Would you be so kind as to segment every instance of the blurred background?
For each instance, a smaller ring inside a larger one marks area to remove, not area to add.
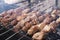
[[[44,8],[46,6],[46,8],[48,7],[46,5],[50,6],[48,5],[53,5],[55,7],[56,6],[60,7],[60,0],[55,1],[57,0],[0,0],[0,13],[7,10],[12,9],[14,9],[18,7],[23,7],[27,6],[27,5],[32,7],[33,6],[40,2],[45,1],[46,4],[43,3]],[[49,8],[48,12],[50,10]],[[43,8],[43,7],[42,6],[42,8]]]
[[[22,5],[23,6],[28,4],[27,0],[25,3],[25,0],[0,0],[0,13],[7,10],[16,8]],[[23,2],[24,2],[24,3],[23,4]]]

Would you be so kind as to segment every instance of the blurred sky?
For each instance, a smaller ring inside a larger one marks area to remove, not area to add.
[[[3,1],[5,0],[0,0],[0,13],[7,10],[12,9],[19,7],[18,5],[14,4],[8,4]]]

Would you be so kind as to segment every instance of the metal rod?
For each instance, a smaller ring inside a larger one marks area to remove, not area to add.
[[[17,40],[19,40],[28,35],[26,32],[26,35],[24,35],[20,38]]]
[[[14,29],[12,28],[7,31],[0,34],[1,37],[4,33],[5,34],[10,31]]]
[[[9,39],[18,33],[17,31],[16,33],[15,33],[6,39],[4,40],[8,40]]]
[[[4,40],[8,40],[9,39],[21,31],[20,29],[19,31],[15,33],[6,39]],[[27,35],[27,34],[26,33],[26,35]],[[25,35],[24,34],[24,36],[25,36]],[[22,37],[23,37],[23,36],[22,35]]]
[[[5,28],[1,28],[0,30],[3,30]]]

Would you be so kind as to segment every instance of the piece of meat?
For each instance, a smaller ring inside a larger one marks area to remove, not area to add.
[[[38,32],[38,26],[36,25],[34,26],[33,26],[28,30],[27,34],[31,35],[35,33],[37,30]]]
[[[13,28],[14,33],[15,32],[19,31],[22,27],[20,26],[20,22],[18,22],[17,25],[16,24]]]
[[[55,28],[60,24],[56,23],[56,21],[54,21],[50,23],[49,26],[51,30],[55,30]]]
[[[54,18],[55,14],[56,16],[60,16],[60,10],[53,10],[53,12],[51,13]]]
[[[38,20],[39,18],[39,22],[42,22],[46,17],[50,17],[50,15],[46,13],[47,14],[44,14],[40,16],[39,16]]]
[[[37,14],[33,15],[32,14],[31,19],[32,25],[35,25],[39,23],[38,18],[36,15]]]
[[[46,24],[48,24],[52,21],[55,20],[51,17],[46,17],[43,22]]]
[[[26,22],[30,22],[31,20],[31,16],[27,16],[24,20]]]
[[[44,17],[50,17],[52,16],[48,13],[43,14]]]
[[[26,22],[24,27],[21,29],[26,32],[27,30],[28,32],[28,30],[32,25],[32,23],[30,22]]]
[[[35,25],[39,23],[38,19],[34,19],[31,21],[33,26],[34,25]]]
[[[3,18],[1,21],[1,23],[8,23],[9,22],[8,19]]]
[[[15,9],[14,8],[14,12],[18,14],[19,15],[21,15],[23,10],[19,7]]]
[[[45,19],[44,18],[43,16],[39,16],[38,18],[39,22],[41,22]]]
[[[53,19],[57,19],[58,17],[56,13],[57,13],[57,10],[53,10],[51,14],[51,17],[52,15]]]
[[[7,15],[7,12],[5,11],[1,13],[2,18],[3,17]]]
[[[6,19],[10,17],[12,15],[7,15],[4,17],[2,17]]]
[[[14,26],[15,25],[19,22],[15,19],[16,20],[11,21],[11,23],[10,24]]]
[[[31,10],[28,8],[26,8],[26,9],[21,12],[25,14],[27,13]]]
[[[19,21],[20,21],[28,16],[26,15],[28,14],[23,14],[19,16],[18,15],[16,19]]]
[[[36,17],[37,15],[38,17],[42,15],[43,14],[39,11],[37,11],[36,13]]]
[[[35,40],[43,40],[41,38],[45,37],[44,36],[42,36],[46,34],[43,32],[38,32],[36,33],[31,37]]]
[[[6,19],[2,19],[1,22],[3,26],[7,26],[8,22],[8,20]]]
[[[12,14],[14,15],[11,15],[8,19],[9,22],[13,20],[17,17],[17,14]]]
[[[14,11],[14,9],[11,9],[7,11],[7,15],[12,15]]]
[[[60,17],[55,21],[58,23],[60,23]]]
[[[36,13],[31,13],[31,16],[29,13],[28,16],[30,16],[31,21],[32,20],[37,18]]]
[[[60,17],[60,10],[57,10],[57,11],[56,15]]]
[[[55,14],[57,11],[58,10],[53,10],[51,14]]]
[[[1,16],[0,19],[0,23],[2,19],[2,18]]]
[[[1,19],[1,24],[2,22],[7,23],[8,22],[8,18],[6,17],[2,18]]]

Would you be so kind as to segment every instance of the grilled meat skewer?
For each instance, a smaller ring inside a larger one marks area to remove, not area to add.
[[[55,30],[56,28],[56,27],[60,24],[56,23],[56,21],[51,22],[49,25],[47,25],[41,30],[41,32],[35,33],[32,38],[38,40],[42,40],[45,35],[51,31]]]

